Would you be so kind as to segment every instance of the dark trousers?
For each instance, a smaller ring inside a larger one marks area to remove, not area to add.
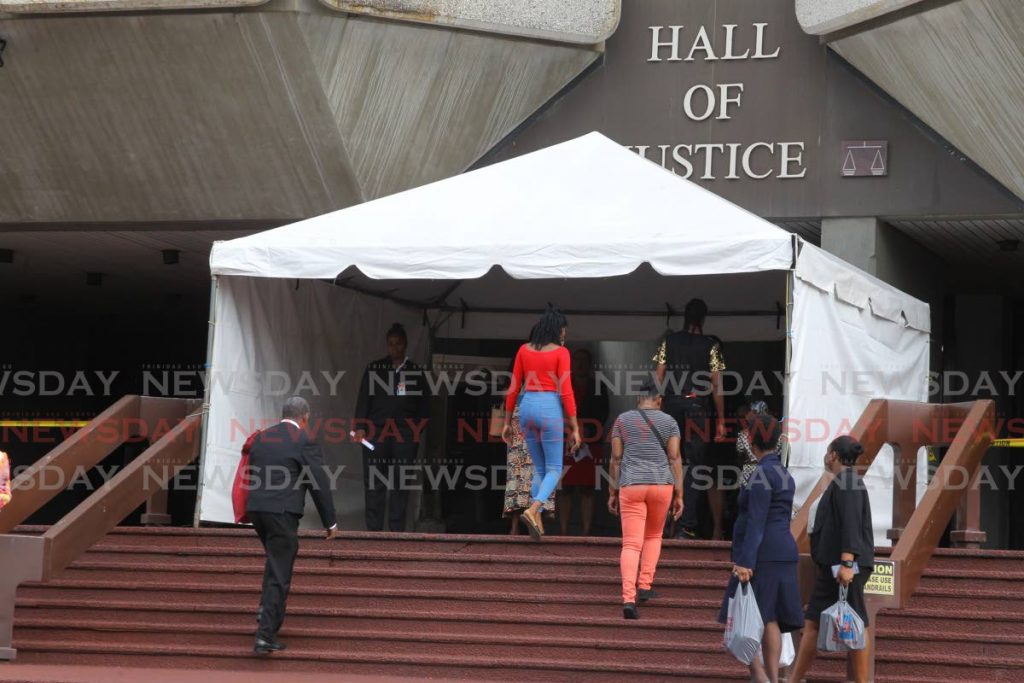
[[[266,559],[262,590],[257,637],[269,641],[275,639],[283,621],[293,572],[294,563],[298,550],[298,531],[300,516],[288,513],[250,512],[249,516],[266,552]]]
[[[713,483],[714,471],[710,461],[708,444],[712,439],[710,413],[703,398],[689,398],[671,397],[664,401],[663,410],[677,421],[681,435],[681,447],[684,466],[684,512],[678,524],[681,528],[697,532],[701,527],[701,516],[707,504],[708,488]]]
[[[363,447],[365,498],[365,518],[367,531],[380,531],[384,530],[385,510],[387,506],[388,529],[393,532],[404,532],[409,494],[409,490],[403,490],[403,482],[410,478],[403,474],[403,468],[413,464],[418,450],[418,444],[411,435],[403,435],[395,439],[376,442],[374,452]]]

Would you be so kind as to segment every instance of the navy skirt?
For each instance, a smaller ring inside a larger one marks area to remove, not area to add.
[[[754,574],[751,582],[761,615],[764,623],[776,622],[783,634],[803,628],[804,618],[799,588],[798,566],[797,562],[759,562],[754,569]],[[718,621],[723,624],[727,622],[728,605],[729,599],[734,596],[739,583],[738,578],[732,575],[722,602]]]

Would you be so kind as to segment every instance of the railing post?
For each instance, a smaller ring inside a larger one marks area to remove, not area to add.
[[[40,581],[44,579],[44,570],[46,538],[37,536],[0,535],[0,661],[11,661],[15,659],[16,651],[13,647],[13,632],[16,590],[23,581]]]
[[[141,516],[141,524],[148,526],[163,526],[170,525],[172,520],[170,515],[167,511],[168,497],[168,493],[167,489],[162,489],[154,494],[146,503],[146,511]]]
[[[904,441],[890,441],[894,456],[894,466],[892,524],[886,535],[894,544],[899,541],[916,507],[917,449],[911,444]]]
[[[950,536],[952,547],[961,548],[979,549],[987,540],[987,533],[980,528],[981,504],[980,490],[977,484],[980,473],[980,467],[972,479],[970,487],[962,498],[956,513],[954,527]]]

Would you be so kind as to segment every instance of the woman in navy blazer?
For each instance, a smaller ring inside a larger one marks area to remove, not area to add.
[[[762,658],[756,658],[751,666],[752,679],[758,683],[778,681],[782,634],[797,630],[803,626],[802,606],[798,581],[798,550],[790,529],[795,482],[781,462],[780,454],[774,450],[779,441],[781,428],[777,420],[768,415],[758,415],[750,422],[749,435],[752,451],[759,463],[739,496],[739,513],[734,527],[732,552],[733,574],[722,603],[719,622],[726,623],[729,598],[734,596],[739,583],[751,583],[765,627],[762,643]]]

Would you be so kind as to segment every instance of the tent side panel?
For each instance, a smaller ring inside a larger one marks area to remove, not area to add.
[[[880,398],[925,401],[928,395],[929,334],[874,316],[867,307],[862,309],[838,300],[833,291],[825,291],[797,277],[794,281],[794,308],[792,324],[791,394],[787,430],[791,442],[790,469],[797,484],[796,503],[801,505],[823,472],[822,460],[829,442],[834,438],[849,431],[872,398]],[[892,448],[886,446],[864,478],[870,492],[876,543],[886,544],[885,533],[891,525],[893,472]]]
[[[385,355],[384,333],[394,321],[404,324],[409,336],[409,356],[415,360],[424,359],[428,339],[418,311],[316,281],[287,280],[222,276],[219,281],[216,329],[208,378],[210,402],[203,469],[203,488],[199,519],[209,522],[233,522],[230,489],[244,440],[255,430],[277,423],[284,400],[298,394],[311,402],[312,429],[324,449],[325,460],[334,479],[334,497],[342,528],[363,529],[362,449],[350,443],[349,433],[362,371],[367,363]],[[320,523],[308,499],[306,521],[316,528]]]

